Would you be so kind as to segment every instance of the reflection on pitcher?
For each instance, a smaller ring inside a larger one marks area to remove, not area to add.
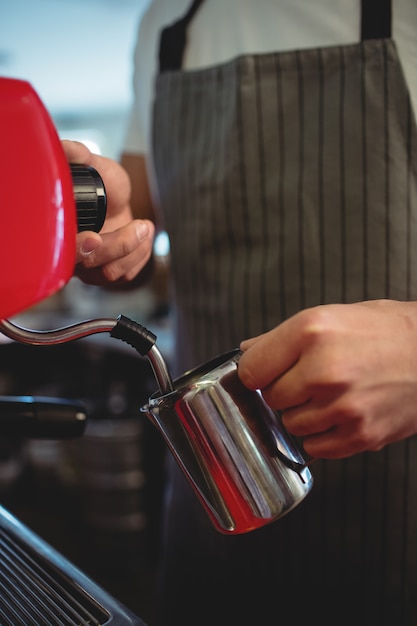
[[[295,441],[284,428],[278,415],[266,405],[260,393],[247,390],[236,374],[241,351],[235,350],[218,357],[188,372],[173,382],[173,391],[162,394],[158,392],[151,397],[147,405],[141,408],[160,431],[179,465],[187,477],[217,530],[227,534],[237,534],[252,531],[281,517],[298,505],[310,491],[313,485],[313,479],[302,452]]]

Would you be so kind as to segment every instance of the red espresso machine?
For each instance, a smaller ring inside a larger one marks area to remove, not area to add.
[[[52,120],[37,94],[27,81],[0,77],[0,133],[1,141],[0,162],[0,323],[47,298],[62,288],[72,278],[75,260],[75,238],[78,230],[100,230],[104,220],[106,203],[105,190],[99,175],[92,168],[69,166]],[[144,622],[121,603],[115,599],[0,505],[0,623],[6,626],[64,625],[144,626]],[[0,396],[0,436],[16,436],[42,438],[73,438],[83,435],[87,415],[79,403],[62,399]]]

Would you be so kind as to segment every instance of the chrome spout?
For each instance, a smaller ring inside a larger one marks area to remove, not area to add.
[[[21,327],[7,320],[0,320],[0,332],[9,338],[21,343],[36,346],[51,346],[72,341],[98,333],[109,332],[112,337],[125,341],[137,350],[142,356],[146,356],[149,360],[161,393],[166,394],[173,390],[173,384],[165,361],[155,344],[156,336],[140,324],[139,324],[121,315],[116,319],[97,319],[89,320],[53,330],[34,330]]]

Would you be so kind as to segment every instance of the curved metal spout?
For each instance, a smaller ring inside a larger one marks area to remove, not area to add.
[[[64,343],[95,334],[105,332],[111,332],[118,322],[114,319],[97,319],[86,321],[65,327],[52,330],[32,330],[21,327],[7,320],[0,321],[0,332],[6,336],[21,343],[36,346],[48,345],[50,346]]]
[[[157,347],[153,345],[147,354],[149,360],[156,379],[157,380],[159,389],[162,395],[170,393],[174,390],[174,388],[166,363]]]
[[[65,343],[98,333],[109,332],[111,336],[122,340],[130,344],[143,356],[147,356],[149,360],[160,390],[163,394],[172,392],[173,386],[167,366],[159,350],[155,345],[156,336],[141,325],[123,316],[120,316],[116,319],[99,319],[89,320],[53,330],[34,330],[23,328],[7,320],[0,320],[0,332],[12,339],[21,343],[36,346],[50,346]]]

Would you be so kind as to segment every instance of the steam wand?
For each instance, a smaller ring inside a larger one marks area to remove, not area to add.
[[[109,332],[111,336],[126,342],[136,349],[141,356],[146,356],[149,360],[160,390],[162,394],[173,392],[173,384],[165,362],[159,350],[155,344],[156,336],[143,326],[120,314],[117,319],[101,319],[89,320],[58,329],[46,331],[37,331],[24,328],[5,320],[0,320],[0,332],[6,336],[21,343],[36,346],[55,345],[65,343],[98,333]]]

